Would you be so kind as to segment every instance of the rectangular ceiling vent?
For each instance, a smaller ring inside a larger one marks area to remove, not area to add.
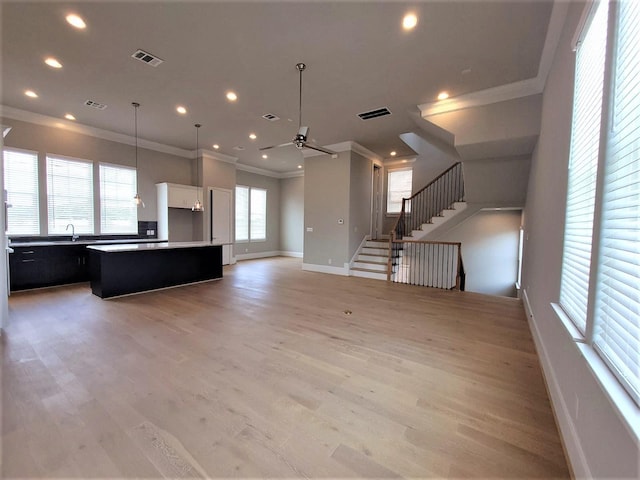
[[[91,100],[86,100],[84,103],[85,106],[88,106],[99,110],[103,110],[107,108],[107,106],[106,104],[102,104]]]
[[[262,115],[262,119],[263,118],[269,121],[276,121],[280,120],[280,117],[279,117],[274,114],[269,113]]]
[[[390,115],[391,113],[389,109],[385,107],[381,108],[380,108],[366,112],[360,113],[357,115],[363,120],[367,120],[383,116]]]
[[[137,59],[146,64],[156,67],[163,62],[163,60],[154,55],[144,51],[139,48],[135,53],[131,55],[133,58]]]

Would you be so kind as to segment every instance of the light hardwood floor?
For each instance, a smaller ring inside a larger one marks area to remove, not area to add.
[[[381,281],[302,272],[300,260],[283,258],[243,262],[225,269],[223,280],[105,301],[91,294],[87,284],[15,294],[10,297],[10,318],[3,344],[2,468],[5,478],[25,477],[126,478],[242,477],[317,478],[390,477],[565,478],[569,475],[522,305],[519,300],[393,284]]]

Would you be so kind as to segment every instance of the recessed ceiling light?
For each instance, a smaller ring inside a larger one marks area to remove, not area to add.
[[[213,148],[215,149],[219,149],[221,147],[217,144],[213,144]]]
[[[31,90],[27,90],[23,93],[27,96],[31,98],[38,98],[38,94]]]
[[[255,133],[251,133],[250,132],[249,137],[251,140],[255,140],[257,137]]]
[[[53,68],[59,69],[62,68],[62,64],[56,59],[52,57],[49,57],[45,59],[45,63],[49,66]]]
[[[233,101],[232,102],[237,100],[237,95],[235,92],[231,91],[230,91],[226,93],[226,97],[229,101]]]
[[[176,109],[177,112],[184,115],[185,114],[187,113],[187,109],[183,106],[178,106]]]
[[[66,113],[64,117],[69,120],[75,121],[76,119],[77,118],[73,115],[69,113]]]
[[[302,165],[298,165],[297,167],[298,169],[302,169]]]
[[[86,24],[82,18],[76,14],[70,14],[66,16],[66,21],[75,28],[82,29],[86,28]]]
[[[418,21],[417,16],[413,13],[409,13],[405,15],[403,19],[402,24],[404,30],[411,30],[416,26]]]
[[[449,94],[445,91],[441,92],[440,92],[437,97],[438,100],[446,100],[448,97],[449,99]]]
[[[395,151],[391,151],[390,154],[392,156],[396,156],[397,154],[397,152]]]
[[[262,157],[263,159],[267,159],[268,157],[268,155],[267,154],[263,154]]]

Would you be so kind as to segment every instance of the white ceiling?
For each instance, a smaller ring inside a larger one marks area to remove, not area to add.
[[[133,101],[139,102],[138,127],[140,138],[188,150],[195,149],[195,123],[201,123],[199,147],[211,150],[214,143],[220,144],[220,153],[236,157],[240,163],[277,172],[294,171],[303,158],[294,146],[270,151],[264,161],[257,148],[289,141],[298,129],[298,75],[294,64],[305,61],[303,111],[303,124],[311,127],[310,137],[323,146],[352,140],[385,158],[395,149],[400,157],[414,153],[398,136],[416,129],[417,105],[432,102],[442,89],[455,96],[536,77],[553,4],[552,0],[511,1],[373,2],[162,2],[2,2],[2,105],[61,119],[65,113],[74,113],[77,123],[133,136]],[[130,57],[136,49],[143,49],[165,60],[154,69]],[[359,120],[357,113],[385,106],[391,109],[392,115],[367,121]],[[83,32],[70,27],[63,17],[72,11],[84,17],[88,26]],[[416,29],[408,33],[401,29],[402,16],[411,10],[420,18]],[[55,56],[64,66],[58,71],[42,63],[46,56]],[[103,112],[82,105],[88,99],[109,105]],[[225,92],[232,89],[240,96],[236,103],[226,101]],[[268,122],[260,117],[269,112],[282,118],[277,122]],[[39,92],[38,100],[25,97],[25,88]],[[188,115],[178,115],[174,109],[180,104],[188,107]],[[250,131],[259,135],[255,142],[248,138]]]

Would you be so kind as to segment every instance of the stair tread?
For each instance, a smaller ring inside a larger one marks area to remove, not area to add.
[[[375,273],[383,275],[386,275],[386,272],[384,272],[377,270],[368,269],[360,267],[354,267],[350,270],[369,272],[370,273]]]
[[[387,262],[378,262],[366,260],[356,260],[355,263],[369,264],[376,265],[387,265]]]

